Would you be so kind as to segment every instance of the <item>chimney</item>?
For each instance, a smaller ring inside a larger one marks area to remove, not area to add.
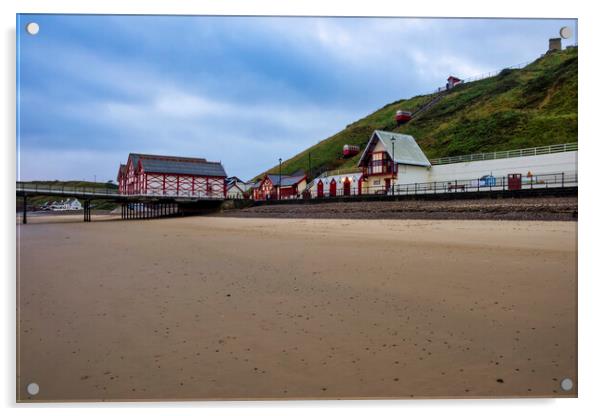
[[[549,41],[549,47],[548,52],[558,51],[561,50],[561,38],[550,38]]]

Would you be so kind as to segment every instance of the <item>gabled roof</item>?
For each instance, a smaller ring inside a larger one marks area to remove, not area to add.
[[[403,134],[383,131],[379,130],[375,130],[363,153],[357,165],[361,166],[365,158],[372,150],[377,140],[381,141],[390,157],[395,160],[396,163],[410,165],[430,167],[431,165],[428,159],[422,151],[412,136]],[[395,155],[393,155],[393,138],[395,138],[395,143],[394,147]]]
[[[117,179],[119,182],[119,178],[124,174],[126,169],[126,165],[124,164],[120,164],[118,172]]]
[[[242,182],[232,182],[227,185],[227,190],[229,191],[234,188],[235,188],[241,191],[241,192],[245,192],[249,191],[252,187],[249,185]]]
[[[250,183],[246,183],[242,181],[227,181],[226,186],[228,190],[234,187],[235,187],[244,192],[248,191],[252,186],[252,184]]]
[[[226,173],[220,162],[210,162],[203,158],[197,158],[170,156],[151,155],[131,153],[130,157],[135,167],[140,163],[145,172],[190,175],[208,176],[227,177]]]
[[[278,186],[279,184],[283,187],[292,186],[297,184],[306,179],[306,175],[298,175],[292,176],[284,175],[280,176],[276,174],[269,174],[265,176],[267,176],[270,180],[274,186]]]
[[[448,80],[456,81],[460,81],[462,80],[454,76],[449,76],[447,80],[450,81]]]
[[[235,176],[231,176],[226,179],[227,183],[240,182],[245,182],[241,180],[241,179]]]
[[[320,177],[315,178],[308,186],[308,188],[312,188],[316,186],[321,180],[323,184],[328,184],[334,179],[338,183],[342,183],[347,177],[352,182],[357,182],[361,180],[363,173],[361,172],[349,172],[351,173],[342,174],[328,175]]]

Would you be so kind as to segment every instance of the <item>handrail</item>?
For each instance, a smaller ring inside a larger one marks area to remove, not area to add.
[[[489,175],[479,178],[410,183],[396,184],[392,186],[362,186],[361,191],[357,188],[349,189],[346,194],[344,188],[337,187],[335,197],[355,197],[375,195],[390,196],[467,192],[511,191],[515,189],[540,189],[574,187],[578,186],[578,172],[559,172],[558,173],[540,174],[529,176],[525,175],[517,179],[518,183],[513,184],[507,176],[493,176]],[[316,198],[327,199],[331,196],[328,190],[324,190],[322,196],[318,195],[317,189],[311,189],[308,194],[310,198]]]
[[[537,147],[513,150],[473,154],[440,158],[430,160],[431,165],[439,165],[466,162],[486,160],[510,158],[527,156],[531,156],[574,151],[578,151],[578,142],[561,144]]]
[[[500,74],[503,70],[508,69],[512,70],[515,69],[521,69],[527,66],[534,61],[528,61],[513,65],[503,68],[469,77],[461,80],[460,84],[464,84],[472,82],[478,81],[496,76]],[[449,90],[445,86],[443,87],[439,87],[433,92],[436,93],[442,92]]]
[[[334,170],[323,172],[325,173],[324,177],[339,175],[348,174],[352,174],[361,173],[362,171],[363,170],[356,168],[358,167],[352,167],[354,168],[349,168]]]
[[[39,184],[28,182],[16,181],[16,191],[44,192],[47,191],[57,193],[77,193],[97,195],[118,195],[119,193],[118,189],[105,188],[99,187],[83,187],[75,186],[53,185]]]
[[[117,189],[94,187],[81,187],[73,186],[53,185],[39,184],[16,181],[16,191],[33,194],[41,194],[46,193],[58,195],[78,195],[87,197],[100,196],[113,196],[122,198],[153,197],[185,198],[196,199],[224,199],[219,192],[211,195],[191,195],[190,192],[186,193],[182,193],[174,195],[162,194],[158,192],[152,192],[133,194],[123,194]]]

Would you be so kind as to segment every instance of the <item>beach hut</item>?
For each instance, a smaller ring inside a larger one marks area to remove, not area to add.
[[[332,178],[330,182],[329,189],[329,195],[330,197],[334,197],[337,196],[337,183],[335,178]]]
[[[317,197],[319,198],[323,198],[324,196],[324,184],[322,180],[320,179],[317,184]]]
[[[351,193],[351,182],[349,178],[350,177],[346,177],[343,182],[343,195],[345,196],[349,196]]]
[[[324,196],[331,197],[340,196],[361,195],[362,191],[362,174],[361,170],[355,170],[345,173],[339,173],[342,171],[327,171],[321,175],[308,185],[308,189],[312,197],[323,198]]]

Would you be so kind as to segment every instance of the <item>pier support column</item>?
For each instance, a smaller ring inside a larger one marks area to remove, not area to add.
[[[88,200],[84,200],[83,209],[84,218],[84,222],[89,222],[91,221],[90,210],[90,201]]]
[[[23,199],[23,211],[22,222],[23,224],[27,224],[27,196],[28,195],[24,194]]]

